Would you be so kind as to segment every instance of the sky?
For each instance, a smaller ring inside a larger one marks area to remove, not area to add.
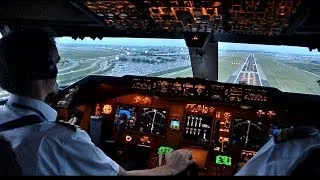
[[[186,44],[184,40],[180,39],[166,39],[146,38],[103,38],[102,40],[98,39],[94,40],[90,38],[85,38],[82,40],[79,39],[75,40],[69,37],[63,37],[61,38],[56,38],[57,43],[66,44],[71,44],[75,42],[83,44],[95,44],[114,45],[118,45],[139,46],[143,45],[144,46],[163,46],[182,47],[186,47]]]
[[[83,40],[77,39],[79,40],[74,40],[70,37],[63,37],[61,38],[56,38],[57,44],[72,44],[76,43],[83,44],[97,44],[106,45],[141,46],[158,46],[181,47],[186,47],[186,42],[182,39],[166,39],[144,38],[104,38],[101,40],[98,39],[94,40],[90,38],[84,38]],[[311,53],[308,48],[304,47],[286,46],[261,45],[253,44],[233,43],[219,42],[219,50],[247,50],[260,51],[280,53],[306,54],[307,55],[319,55],[320,57],[320,52],[314,49]],[[0,33],[0,39],[2,36]]]
[[[63,37],[61,38],[57,38],[56,40],[58,44],[73,44],[71,43],[88,44],[120,45],[127,46],[158,46],[181,47],[186,47],[186,42],[182,39],[166,39],[144,38],[104,38],[101,40],[97,39],[93,40],[90,38],[84,38],[83,40],[77,39],[79,40],[74,40],[69,37]],[[289,46],[285,46],[261,45],[253,44],[233,43],[219,42],[219,50],[245,50],[262,51],[266,52],[285,53],[301,54],[314,55],[320,55],[320,52],[314,49],[311,53],[308,48],[304,47]]]

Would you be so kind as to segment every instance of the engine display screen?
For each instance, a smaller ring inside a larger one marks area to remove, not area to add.
[[[131,130],[135,129],[136,125],[136,116],[137,112],[135,107],[127,106],[118,106],[116,110],[114,122],[121,127],[125,128],[123,129]]]
[[[185,126],[184,137],[185,140],[197,141],[206,142],[210,141],[211,136],[212,132],[212,124],[213,118],[209,116],[195,115],[187,115],[185,122]]]
[[[164,135],[165,129],[165,124],[167,116],[167,111],[162,109],[150,108],[143,108],[142,110],[140,128],[140,132],[157,135]]]

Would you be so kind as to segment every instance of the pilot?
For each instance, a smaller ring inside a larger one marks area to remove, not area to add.
[[[94,145],[86,132],[78,128],[70,128],[57,123],[57,112],[47,104],[45,102],[46,97],[54,91],[57,74],[57,69],[56,65],[60,58],[55,43],[48,33],[37,29],[28,29],[28,30],[12,32],[3,37],[0,41],[0,87],[8,91],[10,96],[6,104],[0,107],[0,125],[14,125],[13,121],[23,117],[32,115],[41,120],[36,124],[32,124],[32,119],[23,123],[30,122],[31,125],[23,126],[3,131],[1,133],[12,145],[14,151],[17,156],[17,160],[21,167],[24,175],[175,175],[181,172],[194,162],[191,152],[183,149],[174,151],[169,154],[167,164],[153,169],[126,171]]]
[[[251,158],[236,174],[236,176],[273,176],[306,175],[320,175],[318,162],[319,158],[320,142],[320,135],[318,129],[314,127],[302,127],[293,127],[275,130],[272,138],[258,151],[256,155]]]

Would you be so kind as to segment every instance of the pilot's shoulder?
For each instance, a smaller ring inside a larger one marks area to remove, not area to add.
[[[299,127],[292,127],[288,128],[276,129],[273,131],[273,136],[274,142],[275,144],[284,143],[289,141],[296,140],[300,139],[314,136],[318,134],[319,132],[319,130],[315,127],[306,126],[303,126]]]
[[[55,123],[58,125],[62,126],[74,132],[77,132],[78,129],[80,129],[80,127],[74,124],[72,124],[68,122],[61,120],[57,120]]]
[[[60,139],[61,141],[68,142],[74,142],[74,141],[91,143],[92,142],[90,137],[86,131],[82,129],[78,126],[73,124],[71,124],[65,121],[56,121],[55,123],[51,123],[51,127],[46,131],[46,137],[52,139]]]

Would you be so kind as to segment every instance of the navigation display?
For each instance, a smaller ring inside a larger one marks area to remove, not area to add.
[[[257,149],[261,147],[265,142],[265,138],[263,135],[263,123],[260,121],[256,121],[244,119],[234,119],[233,123],[232,136],[232,145],[237,146],[248,148],[252,148]]]
[[[140,128],[140,132],[157,135],[164,135],[166,118],[167,118],[167,111],[162,109],[150,108],[143,108],[142,114],[140,120],[141,118]]]

